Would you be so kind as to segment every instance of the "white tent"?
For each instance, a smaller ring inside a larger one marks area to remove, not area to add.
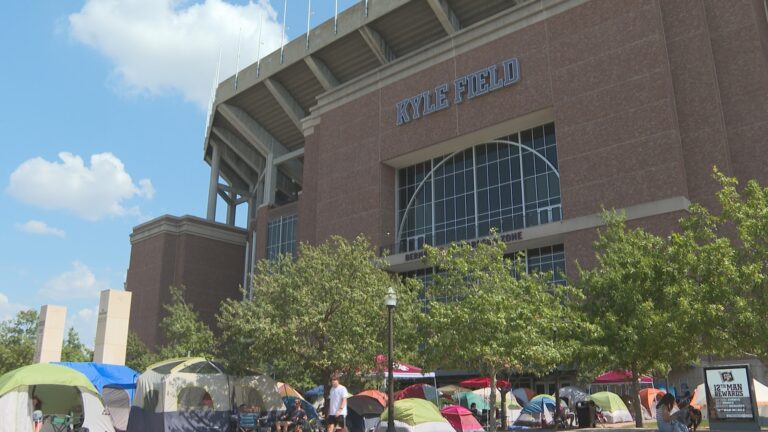
[[[55,419],[65,419],[67,415],[77,415],[82,409],[82,418],[76,422],[82,421],[82,427],[94,432],[115,432],[109,414],[105,409],[95,388],[85,375],[67,367],[49,364],[35,364],[11,371],[0,377],[0,432],[33,432],[32,415],[33,411],[32,398],[37,397],[42,403],[42,412],[46,419],[41,430],[47,432],[54,431],[51,421]]]
[[[128,432],[164,431],[227,430],[232,410],[230,398],[230,380],[217,365],[203,358],[184,358],[170,360],[152,365],[138,379],[128,424]]]
[[[258,375],[254,376],[234,377],[230,379],[234,394],[234,405],[239,406],[243,404],[249,406],[258,406],[260,411],[271,413],[281,412],[286,410],[283,400],[278,390],[278,383],[267,376],[263,375]]]

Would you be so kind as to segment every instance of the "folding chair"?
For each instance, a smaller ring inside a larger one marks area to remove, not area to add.
[[[258,430],[259,424],[259,414],[257,413],[244,412],[238,414],[238,432],[254,432]]]
[[[70,416],[66,415],[65,416],[53,414],[49,417],[50,423],[52,427],[55,432],[65,432],[69,430],[71,425],[71,420]]]

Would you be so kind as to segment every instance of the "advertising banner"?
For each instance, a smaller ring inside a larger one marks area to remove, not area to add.
[[[748,367],[743,365],[735,366],[720,366],[704,368],[706,394],[708,415],[711,423],[751,423],[758,424],[755,410],[754,392],[752,388],[752,382]]]

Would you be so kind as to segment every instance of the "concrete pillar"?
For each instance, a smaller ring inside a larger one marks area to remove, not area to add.
[[[266,158],[264,185],[264,194],[262,202],[269,205],[273,205],[275,202],[275,191],[277,183],[277,167],[274,166],[274,153],[270,151]]]
[[[207,219],[211,221],[215,221],[216,213],[216,206],[218,198],[218,182],[220,171],[220,165],[221,157],[219,145],[215,142],[211,140],[211,146],[213,147],[213,151],[211,163],[211,172],[210,176],[209,189],[207,213]]]
[[[34,361],[36,363],[60,362],[64,335],[66,316],[66,307],[51,305],[44,305],[41,307],[37,329],[37,340]]]
[[[233,202],[228,204],[227,209],[227,224],[231,226],[235,225],[236,214],[236,210],[237,206],[235,203],[236,197],[237,199],[237,194],[233,192],[228,193],[230,200]]]
[[[111,364],[124,365],[125,363],[132,293],[127,291],[109,290],[102,290],[100,297],[99,310],[94,355],[94,362]]]

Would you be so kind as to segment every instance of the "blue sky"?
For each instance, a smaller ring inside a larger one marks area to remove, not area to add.
[[[0,160],[0,321],[10,318],[21,308],[39,309],[42,304],[58,304],[68,307],[68,324],[76,327],[86,345],[93,346],[99,291],[108,288],[122,289],[130,253],[129,235],[134,225],[164,214],[204,216],[209,170],[201,155],[207,105],[221,51],[221,81],[235,72],[238,38],[241,46],[240,68],[255,61],[261,24],[261,56],[279,47],[284,0],[239,1],[209,0],[35,0],[6,2],[0,15],[0,93],[5,101],[0,106],[3,156]],[[307,0],[288,0],[287,39],[292,39],[306,32]],[[334,0],[312,0],[312,27],[334,16]],[[338,0],[339,12],[358,1]]]

